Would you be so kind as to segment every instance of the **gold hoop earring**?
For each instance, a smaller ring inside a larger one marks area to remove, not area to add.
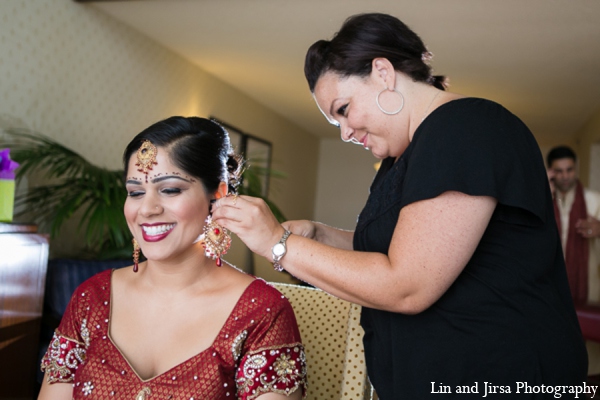
[[[401,92],[394,88],[391,89],[385,88],[378,93],[376,97],[376,103],[381,112],[382,112],[387,115],[395,115],[397,114],[403,109],[404,105],[404,98]],[[379,98],[381,94],[386,91],[391,91],[399,95],[402,101],[400,107],[396,110],[391,112],[383,109],[381,105],[380,106]]]
[[[132,239],[133,249],[133,264],[134,262],[133,269],[133,273],[137,273],[139,269],[139,258],[140,248],[138,243],[136,239],[134,238]]]
[[[226,254],[231,245],[231,238],[227,229],[214,222],[211,215],[207,216],[203,229],[203,245],[206,257],[210,258],[216,261],[216,264],[219,268],[222,264],[221,256]]]

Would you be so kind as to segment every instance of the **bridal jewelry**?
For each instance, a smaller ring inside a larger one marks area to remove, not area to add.
[[[216,260],[216,265],[220,267],[222,264],[221,256],[226,254],[231,245],[231,238],[227,230],[213,221],[211,215],[209,215],[203,228],[202,241],[206,257]]]
[[[432,99],[427,108],[424,114],[421,122],[425,121],[424,120],[427,116],[430,108],[434,101],[437,97],[439,95],[440,91],[438,90]]]
[[[135,165],[139,167],[138,171],[143,172],[146,176],[146,182],[147,182],[149,170],[152,170],[153,165],[157,165],[156,158],[157,152],[157,148],[148,140],[144,140],[141,146],[138,150],[136,155],[138,161]]]
[[[133,260],[134,264],[133,268],[133,272],[137,273],[139,268],[139,258],[140,248],[138,243],[136,239],[134,238],[132,239],[133,249]]]

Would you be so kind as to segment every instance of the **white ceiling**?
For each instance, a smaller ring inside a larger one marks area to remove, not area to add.
[[[205,0],[135,0],[131,1],[98,1],[91,4],[155,40],[317,136],[336,137],[339,131],[327,123],[314,104],[303,75],[303,63],[306,50],[315,40],[331,38],[346,17],[356,13],[373,11],[390,13],[398,17],[419,34],[434,55],[433,64],[436,73],[450,77],[450,90],[472,96],[489,98],[504,105],[524,120],[540,141],[552,143],[572,141],[573,135],[600,106],[600,0]]]

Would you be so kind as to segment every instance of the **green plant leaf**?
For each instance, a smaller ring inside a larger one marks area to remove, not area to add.
[[[238,188],[239,194],[262,198],[270,208],[276,218],[280,223],[285,221],[286,219],[283,213],[278,206],[274,203],[265,195],[263,195],[263,180],[269,177],[272,183],[274,179],[282,179],[287,176],[283,173],[272,169],[268,169],[257,165],[260,160],[256,159],[254,161],[250,160],[242,175],[242,182]]]
[[[104,253],[120,253],[128,244],[127,239],[130,235],[123,213],[123,209],[126,193],[122,179],[123,170],[110,170],[93,165],[77,153],[65,146],[42,134],[25,129],[8,129],[3,131],[14,140],[2,145],[11,148],[11,158],[20,163],[17,173],[17,181],[26,176],[37,175],[52,183],[31,187],[26,195],[16,196],[15,205],[24,210],[17,215],[26,215],[40,225],[40,230],[49,232],[52,238],[57,237],[66,222],[81,210],[82,215],[77,228],[82,234],[85,243],[92,256],[99,257]]]

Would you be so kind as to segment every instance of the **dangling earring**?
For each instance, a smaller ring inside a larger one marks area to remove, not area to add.
[[[397,114],[403,109],[404,103],[404,98],[401,92],[400,92],[394,88],[391,89],[385,88],[378,93],[376,97],[376,103],[378,107],[384,114],[389,115],[393,115]],[[391,111],[384,110],[380,104],[379,99],[380,95],[386,91],[391,91],[399,95],[401,99],[402,102],[400,106],[397,110],[390,112]]]
[[[211,215],[207,216],[203,230],[203,245],[206,257],[216,260],[216,265],[220,267],[222,264],[221,256],[226,254],[231,245],[231,238],[227,230],[213,221]]]
[[[139,267],[139,258],[140,248],[136,239],[134,238],[132,239],[133,249],[133,263],[134,261],[133,272],[137,274]]]

